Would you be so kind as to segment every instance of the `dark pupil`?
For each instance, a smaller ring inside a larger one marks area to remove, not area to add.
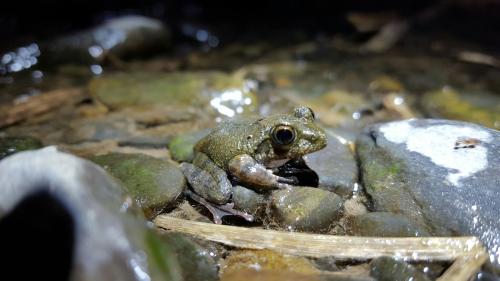
[[[281,144],[289,144],[293,141],[294,137],[293,133],[291,130],[287,129],[279,129],[276,133],[276,137],[277,141]]]

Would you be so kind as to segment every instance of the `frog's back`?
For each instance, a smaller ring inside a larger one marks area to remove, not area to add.
[[[253,139],[249,139],[248,136],[250,135],[259,133],[259,124],[252,119],[250,120],[231,120],[222,123],[204,138],[198,142],[194,148],[195,152],[202,152],[204,153],[221,168],[226,169],[229,161],[235,156],[246,153],[252,153],[254,148],[253,143]]]

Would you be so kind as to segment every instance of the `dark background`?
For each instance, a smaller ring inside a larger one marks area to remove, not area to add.
[[[419,29],[433,31],[440,30],[460,35],[467,39],[497,45],[500,26],[500,0],[480,0],[442,1],[416,0],[406,1],[390,0],[376,1],[372,0],[338,1],[300,0],[280,1],[220,1],[198,0],[185,1],[131,0],[74,0],[66,1],[47,0],[43,1],[2,1],[0,8],[0,49],[12,48],[32,40],[44,40],[62,34],[89,27],[111,17],[128,14],[141,14],[160,19],[168,24],[174,32],[174,38],[182,39],[181,25],[187,23],[200,24],[211,28],[224,40],[235,40],[243,38],[260,38],[280,36],[286,37],[289,31],[303,31],[313,37],[319,33],[350,32],[354,30],[346,20],[345,15],[351,11],[395,11],[405,17],[412,17],[425,10],[436,5],[445,6],[445,12],[432,21],[416,27]]]

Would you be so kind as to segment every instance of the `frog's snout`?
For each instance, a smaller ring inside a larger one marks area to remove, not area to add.
[[[326,133],[323,129],[319,128],[318,129],[311,134],[310,133],[309,139],[314,143],[323,143],[326,145],[327,138]]]
[[[316,135],[315,137],[317,138],[314,140],[318,145],[318,149],[322,149],[322,148],[326,147],[327,143],[327,137],[325,131],[321,130]]]
[[[308,141],[309,143],[309,150],[311,151],[315,151],[319,150],[323,148],[327,145],[327,138],[326,133],[323,129],[319,128],[312,130],[306,134],[304,134],[304,139]]]

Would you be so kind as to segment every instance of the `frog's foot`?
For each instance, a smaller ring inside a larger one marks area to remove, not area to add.
[[[222,218],[226,216],[237,216],[241,217],[250,222],[254,221],[254,217],[247,213],[234,209],[234,203],[229,203],[222,205],[216,205],[207,201],[203,198],[192,191],[186,190],[185,193],[192,199],[206,207],[212,215],[214,223],[218,224],[222,224]]]

